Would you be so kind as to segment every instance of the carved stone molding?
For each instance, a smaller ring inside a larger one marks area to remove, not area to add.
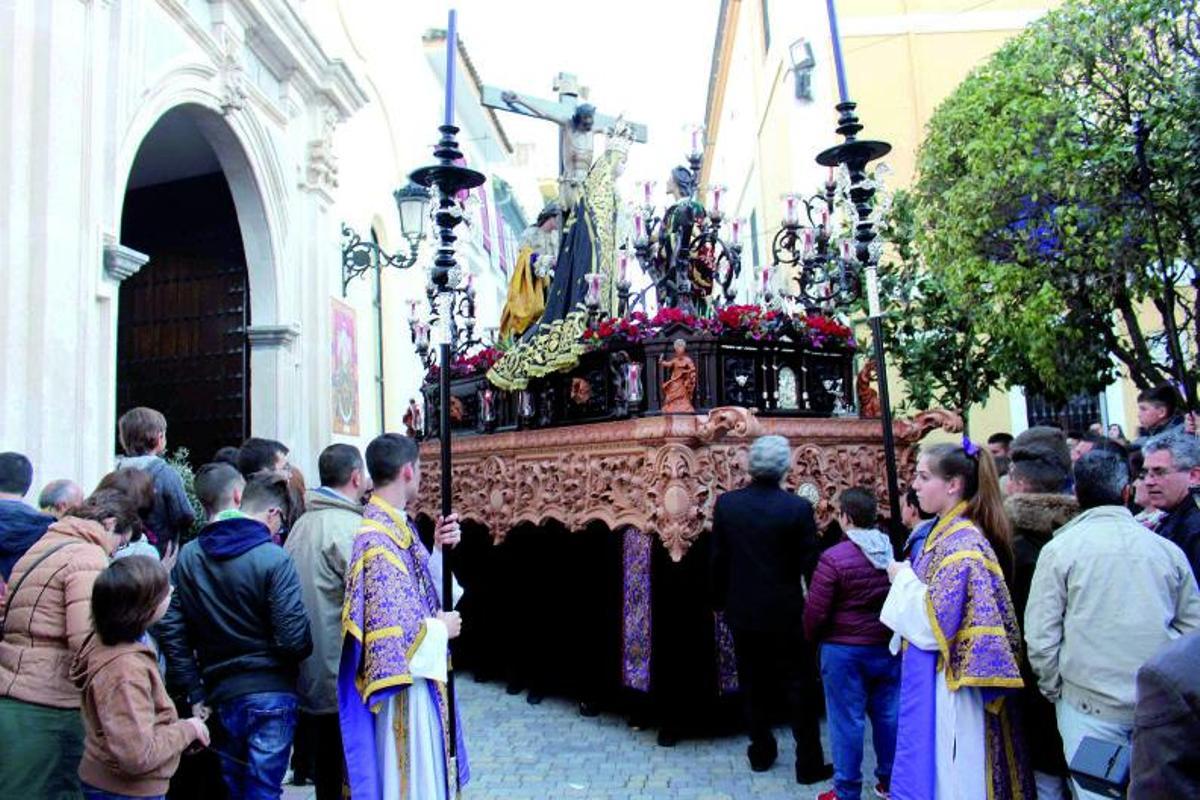
[[[149,255],[140,252],[126,246],[114,243],[104,244],[103,251],[103,265],[106,276],[112,280],[119,283],[135,275],[150,259]]]
[[[729,434],[741,438],[759,436],[761,428],[758,423],[755,410],[738,407],[722,407],[712,409],[700,424],[697,430],[697,437],[702,441],[708,443],[719,440]]]
[[[299,325],[295,323],[276,325],[257,325],[247,328],[246,332],[251,348],[276,348],[289,346],[298,339],[301,329]]]
[[[522,523],[543,524],[553,519],[574,530],[596,520],[614,530],[631,525],[658,536],[674,560],[680,560],[697,536],[710,527],[715,498],[748,482],[747,461],[751,441],[760,434],[783,434],[793,445],[793,464],[785,485],[792,492],[805,483],[818,487],[817,516],[824,523],[833,515],[832,501],[842,489],[858,485],[872,486],[886,509],[886,490],[881,428],[877,420],[839,419],[760,418],[743,408],[719,408],[704,416],[671,415],[567,427],[454,438],[452,508],[464,518],[486,527],[496,542],[502,541],[509,530]],[[919,439],[935,427],[961,428],[961,418],[946,412],[930,412],[913,420],[897,420],[894,427],[902,476],[910,476]],[[426,478],[415,511],[433,517],[440,507],[439,482],[431,477],[439,471],[439,444],[434,440],[422,444],[422,460]]]
[[[338,112],[331,104],[325,103],[319,113],[318,136],[308,142],[304,183],[302,187],[312,191],[317,191],[330,195],[338,187],[338,167],[334,147],[334,133],[339,120]]]
[[[220,103],[223,113],[227,116],[244,108],[247,100],[246,78],[243,63],[242,52],[243,42],[227,25],[218,25],[215,36],[221,53],[218,60]]]

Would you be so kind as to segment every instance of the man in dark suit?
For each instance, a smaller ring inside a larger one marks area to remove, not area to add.
[[[804,601],[801,579],[809,577],[819,556],[812,504],[780,487],[790,466],[791,454],[787,440],[780,436],[762,436],[753,443],[748,460],[752,484],[719,497],[714,510],[711,564],[715,608],[722,610],[733,634],[738,673],[751,740],[747,753],[753,771],[769,770],[778,753],[771,727],[772,712],[785,694],[795,739],[797,781],[806,785],[830,778],[833,767],[825,763],[820,740],[812,656],[804,640],[802,622]]]

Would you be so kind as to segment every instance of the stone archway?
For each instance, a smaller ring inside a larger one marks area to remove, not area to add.
[[[120,212],[120,245],[148,258],[148,264],[122,283],[117,308],[117,414],[137,404],[158,407],[168,416],[170,447],[187,446],[195,463],[206,462],[220,445],[237,444],[250,433],[252,419],[257,430],[274,428],[274,404],[255,401],[275,396],[280,361],[275,352],[294,337],[277,325],[277,264],[262,183],[239,136],[220,113],[200,105],[185,102],[159,115],[142,137],[130,165]]]

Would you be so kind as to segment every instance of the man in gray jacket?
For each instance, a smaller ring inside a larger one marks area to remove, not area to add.
[[[1034,573],[1024,622],[1028,656],[1042,693],[1055,704],[1058,726],[1068,764],[1085,735],[1120,744],[1128,744],[1134,720],[1135,678],[1138,669],[1166,643],[1200,626],[1200,594],[1186,558],[1180,548],[1137,523],[1125,506],[1130,486],[1128,462],[1120,453],[1094,449],[1075,463],[1075,491],[1081,513],[1055,533],[1054,538],[1042,548]],[[1100,798],[1076,786],[1076,798]]]
[[[333,444],[323,450],[318,461],[320,487],[306,492],[306,509],[287,538],[285,548],[292,557],[300,576],[303,600],[311,625],[314,644],[312,655],[301,664],[298,688],[300,697],[301,731],[298,737],[314,756],[316,795],[318,800],[341,799],[344,767],[338,713],[337,678],[342,641],[341,620],[347,565],[352,553],[355,536],[362,523],[362,497],[369,487],[363,460],[358,448],[345,444]],[[302,765],[296,762],[294,769],[299,776]],[[297,741],[297,750],[302,750],[302,742]]]

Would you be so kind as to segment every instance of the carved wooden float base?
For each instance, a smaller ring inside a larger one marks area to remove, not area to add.
[[[700,533],[709,528],[716,496],[747,483],[747,456],[752,439],[765,434],[784,435],[792,445],[792,466],[784,485],[814,500],[821,524],[832,518],[834,498],[845,488],[862,485],[874,489],[883,511],[887,505],[882,429],[879,419],[835,418],[761,418],[743,407],[722,407],[703,415],[668,415],[546,429],[453,438],[453,509],[464,519],[483,525],[498,544],[513,527],[523,523],[541,524],[554,520],[574,530],[597,520],[615,531],[630,525],[658,537],[677,562]],[[954,413],[937,410],[893,422],[902,486],[913,472],[919,440],[932,429],[961,430],[962,420]],[[422,444],[422,468],[426,476],[416,511],[433,518],[440,508],[439,443],[432,439]]]

